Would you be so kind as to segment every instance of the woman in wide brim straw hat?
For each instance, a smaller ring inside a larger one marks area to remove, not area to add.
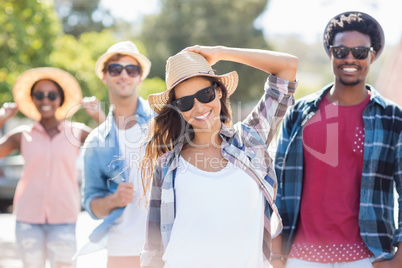
[[[36,68],[28,70],[19,76],[13,88],[13,92],[14,100],[23,114],[32,119],[37,120],[41,120],[41,114],[34,102],[34,99],[32,93],[32,87],[36,82],[44,79],[54,81],[56,81],[62,90],[58,90],[57,94],[60,94],[60,104],[55,111],[54,115],[57,120],[63,120],[71,116],[81,107],[82,93],[79,85],[76,79],[70,74],[63,70],[49,67],[44,67],[42,68]]]
[[[5,103],[0,110],[0,128],[20,110],[24,114],[34,120],[34,124],[21,126],[11,131],[0,140],[0,157],[4,157],[14,152],[20,152],[24,160],[23,174],[19,181],[15,192],[13,209],[17,219],[16,228],[16,240],[25,267],[45,267],[47,257],[52,267],[58,267],[64,265],[75,266],[72,257],[76,250],[75,225],[80,208],[76,163],[81,145],[89,133],[90,128],[82,124],[65,121],[68,117],[73,115],[82,105],[89,115],[99,122],[104,120],[104,113],[98,109],[98,101],[93,97],[82,99],[81,89],[75,78],[64,70],[54,68],[44,67],[31,69],[23,73],[17,80],[13,89],[15,103]],[[32,242],[29,247],[25,246],[27,240]]]
[[[147,239],[141,258],[142,266],[159,267],[262,267],[269,251],[263,252],[263,248],[269,248],[271,236],[276,236],[281,230],[281,221],[274,203],[276,191],[276,179],[270,156],[267,149],[288,106],[294,102],[293,95],[297,84],[295,81],[298,59],[292,55],[263,50],[220,47],[195,46],[187,48],[167,60],[166,71],[167,90],[163,93],[150,95],[148,100],[151,106],[158,114],[152,123],[145,155],[142,165],[146,188],[150,187],[149,214],[148,218]],[[265,84],[263,96],[252,112],[244,121],[232,126],[229,96],[236,90],[238,79],[236,71],[221,75],[216,75],[211,66],[221,60],[232,61],[251,66],[271,74]]]

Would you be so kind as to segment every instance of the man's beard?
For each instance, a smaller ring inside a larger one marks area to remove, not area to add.
[[[358,80],[348,82],[343,80],[341,77],[339,80],[342,85],[347,86],[355,86],[361,83],[362,81],[363,80],[357,79]]]

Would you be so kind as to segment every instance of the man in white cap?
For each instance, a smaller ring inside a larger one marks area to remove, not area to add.
[[[111,107],[106,121],[89,135],[84,146],[84,174],[83,199],[84,207],[94,219],[104,219],[103,223],[96,228],[90,237],[90,241],[99,248],[107,247],[108,255],[108,268],[140,267],[139,254],[142,249],[145,239],[146,218],[147,212],[143,195],[142,181],[137,172],[138,166],[142,156],[141,152],[142,140],[145,136],[147,123],[154,115],[147,102],[138,96],[137,88],[149,74],[151,63],[145,56],[140,53],[134,43],[127,41],[114,44],[97,61],[95,71],[99,78],[107,85]]]
[[[276,203],[283,222],[283,231],[273,242],[273,251],[271,255],[271,264],[276,268],[283,268],[286,262],[286,268],[367,267],[402,267],[402,250],[395,251],[396,247],[402,246],[402,235],[401,216],[402,200],[399,196],[399,227],[395,227],[394,212],[394,190],[402,195],[402,109],[395,104],[384,98],[370,85],[365,82],[370,66],[380,55],[384,46],[384,33],[378,22],[370,16],[361,12],[344,12],[331,19],[324,31],[324,47],[330,59],[334,75],[334,82],[326,86],[320,91],[301,99],[289,110],[284,120],[279,138],[275,162],[275,168],[278,180],[278,191]]]

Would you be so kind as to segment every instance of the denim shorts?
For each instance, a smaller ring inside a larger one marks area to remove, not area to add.
[[[42,268],[46,267],[46,260],[48,259],[52,268],[58,267],[69,268],[75,268],[75,262],[72,258],[76,250],[76,245],[75,224],[33,224],[17,221],[15,230],[16,234],[16,240],[20,255],[24,265],[24,268]]]

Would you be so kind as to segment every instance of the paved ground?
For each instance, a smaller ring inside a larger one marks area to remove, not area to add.
[[[0,214],[0,268],[22,268],[22,264],[18,257],[15,244],[15,217],[9,213]],[[100,222],[92,220],[86,212],[81,212],[77,222],[77,244],[79,249],[86,242],[89,234]],[[97,252],[79,257],[77,261],[77,268],[106,268],[106,250]]]

